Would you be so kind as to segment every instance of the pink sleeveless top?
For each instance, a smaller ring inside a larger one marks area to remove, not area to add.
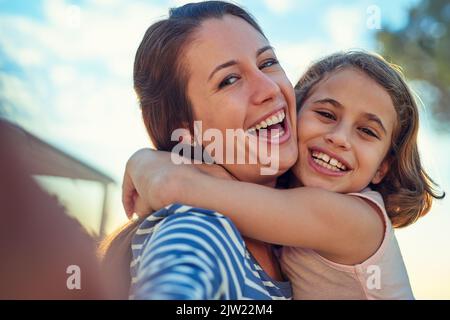
[[[395,235],[392,225],[385,209],[383,199],[379,193],[367,188],[360,193],[352,193],[348,195],[354,195],[368,200],[375,204],[382,212],[385,228],[384,238],[379,248],[370,258],[358,265],[344,265],[333,262],[321,256],[313,250],[296,247],[283,247],[281,258],[281,265],[284,272],[292,284],[294,299],[307,299],[311,300],[318,299],[414,299],[407,273]]]

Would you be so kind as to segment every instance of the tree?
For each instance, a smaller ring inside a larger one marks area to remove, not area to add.
[[[380,52],[385,58],[402,66],[406,76],[409,80],[416,80],[423,81],[434,92],[430,108],[440,129],[448,129],[450,120],[450,3],[446,0],[423,0],[409,10],[408,15],[408,21],[404,27],[398,30],[382,29],[376,34]]]

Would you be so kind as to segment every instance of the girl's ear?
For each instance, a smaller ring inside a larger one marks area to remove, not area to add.
[[[383,179],[387,173],[389,169],[390,160],[389,162],[386,158],[381,164],[378,169],[373,178],[371,182],[373,184],[379,184]]]

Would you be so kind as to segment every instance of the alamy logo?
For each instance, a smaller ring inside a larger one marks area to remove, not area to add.
[[[71,265],[67,267],[66,272],[66,273],[70,275],[67,279],[66,284],[67,288],[70,290],[81,290],[81,270],[79,266],[75,265]]]
[[[377,290],[381,289],[381,268],[377,265],[371,265],[367,267],[366,273],[369,275],[366,281],[366,285],[369,290],[372,290],[377,289]]]
[[[214,163],[219,164],[261,164],[260,175],[272,175],[277,173],[279,169],[279,147],[280,137],[285,134],[284,129],[259,129],[257,135],[255,130],[250,132],[242,129],[225,129],[225,138],[223,132],[217,129],[209,128],[203,132],[202,127],[202,121],[194,121],[194,137],[192,137],[188,129],[180,128],[173,131],[171,137],[171,141],[176,141],[180,142],[172,149],[171,157],[174,164],[195,164],[206,163],[210,164]],[[178,154],[183,154],[183,157],[179,157]],[[194,155],[192,155],[192,149],[194,149]]]
[[[367,9],[366,11],[367,15],[366,25],[368,29],[373,30],[373,29],[380,30],[381,28],[381,8],[376,5],[370,5]]]

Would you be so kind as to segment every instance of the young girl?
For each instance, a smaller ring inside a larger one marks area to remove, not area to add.
[[[176,202],[207,208],[219,211],[230,218],[244,235],[259,240],[284,246],[280,259],[282,268],[292,284],[294,299],[414,299],[405,267],[392,227],[408,226],[429,211],[433,198],[443,198],[432,188],[436,186],[422,168],[417,148],[418,114],[416,103],[399,70],[378,56],[362,52],[346,52],[329,56],[312,65],[296,86],[297,94],[299,159],[292,169],[291,189],[283,190],[237,181],[218,179],[189,166],[176,166],[168,162],[168,154],[143,150],[130,159],[124,181],[124,195],[126,211],[142,213]],[[138,210],[129,199],[134,187],[139,195]]]

